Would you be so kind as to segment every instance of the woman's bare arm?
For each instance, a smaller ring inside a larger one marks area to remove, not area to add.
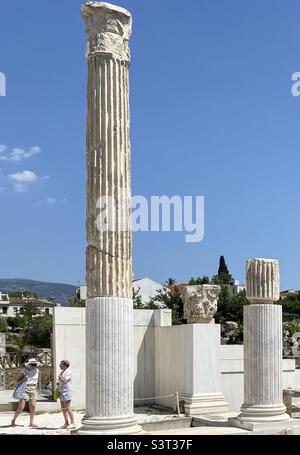
[[[70,382],[70,379],[66,379],[61,375],[59,375],[59,380],[64,384],[68,384],[66,383]]]
[[[21,381],[22,383],[26,378],[27,380],[27,376],[23,373],[20,373],[20,374],[17,379],[16,381],[18,385]]]

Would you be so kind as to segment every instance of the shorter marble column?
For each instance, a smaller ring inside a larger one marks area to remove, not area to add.
[[[185,334],[184,348],[186,353],[184,360],[185,364],[183,368],[184,386],[184,391],[181,395],[181,399],[184,400],[185,415],[199,415],[215,413],[222,413],[229,410],[229,406],[221,392],[221,367],[220,354],[221,344],[220,325],[214,323],[214,316],[217,311],[217,303],[221,288],[215,285],[194,285],[185,287],[183,298],[184,298],[184,317],[189,324],[183,327]],[[209,370],[210,374],[206,374]]]
[[[241,413],[237,419],[242,424],[279,422],[289,419],[283,400],[282,371],[282,306],[272,303],[279,300],[279,265],[278,260],[264,259],[247,260],[247,295],[252,304],[244,307],[244,403],[241,409]]]

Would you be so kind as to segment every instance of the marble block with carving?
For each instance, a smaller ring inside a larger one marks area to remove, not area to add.
[[[253,304],[257,303],[263,304],[272,303],[278,301],[280,297],[280,289],[279,282],[280,284],[279,264],[278,260],[256,258],[251,260],[247,260],[246,268],[247,290],[247,297]]]
[[[184,317],[188,323],[209,323],[213,322],[213,318],[217,311],[217,303],[221,288],[217,285],[195,285],[187,286],[184,291],[183,295],[184,301]]]

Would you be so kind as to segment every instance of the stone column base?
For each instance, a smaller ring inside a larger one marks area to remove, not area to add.
[[[264,422],[275,422],[282,421],[290,419],[290,416],[286,412],[286,406],[282,404],[274,405],[255,405],[247,406],[244,404],[241,408],[241,414],[237,417],[240,421],[245,422],[255,422],[259,423]]]
[[[143,432],[142,428],[137,424],[137,420],[134,416],[132,417],[120,417],[106,418],[100,417],[84,418],[82,421],[82,427],[75,432],[79,435],[132,435],[139,434]]]
[[[264,421],[256,422],[242,421],[238,418],[228,418],[228,425],[250,431],[258,432],[255,434],[294,434],[294,431],[297,430],[297,435],[300,428],[300,423],[299,419],[293,419],[289,418],[283,421]]]
[[[137,420],[134,413],[133,378],[133,304],[132,299],[113,297],[96,297],[87,299],[86,306],[86,414],[82,422],[83,426],[78,430],[77,434],[84,435],[94,434],[99,435],[130,435],[139,433],[141,430],[137,424]]]
[[[275,428],[282,429],[289,428],[293,422],[294,427],[297,423],[286,413],[286,406],[278,404],[280,405],[263,405],[255,405],[247,407],[246,405],[243,405],[241,409],[241,413],[237,418],[229,419],[228,423],[233,426],[251,431],[255,431],[261,429],[265,430]],[[298,421],[299,426],[300,428],[300,421]]]
[[[185,414],[189,416],[194,415],[201,415],[206,414],[228,412],[229,410],[229,404],[225,400],[223,394],[219,393],[213,393],[209,394],[199,394],[195,395],[181,394],[180,399],[185,401],[184,406]]]

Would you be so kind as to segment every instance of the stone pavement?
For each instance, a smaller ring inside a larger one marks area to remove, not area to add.
[[[157,431],[152,431],[148,434],[155,435],[212,435],[246,435],[252,432],[240,429],[231,427],[214,427],[204,426],[202,427],[194,427],[178,429],[173,429]]]
[[[19,417],[16,427],[11,427],[10,422],[14,413],[0,413],[0,434],[15,435],[69,435],[72,431],[59,428],[64,424],[63,416],[59,413],[47,414],[41,414],[36,417],[36,422],[40,427],[36,429],[28,428],[29,420],[29,415],[26,413]],[[205,427],[166,429],[148,432],[148,434],[155,435],[222,435],[226,434],[231,435],[244,435],[248,433],[247,431],[235,428],[213,427],[203,426]],[[84,413],[75,412],[75,420],[77,429],[81,426],[81,420],[84,414]],[[148,421],[146,414],[141,416],[139,423]],[[155,420],[153,415],[148,419],[152,422]],[[155,422],[158,422],[159,418],[158,416]]]
[[[61,429],[60,427],[64,424],[62,413],[58,412],[38,414],[36,417],[36,422],[40,427],[37,429],[28,428],[29,420],[29,414],[25,412],[18,418],[16,427],[11,427],[10,424],[13,416],[13,412],[0,412],[0,434],[30,434],[38,435],[42,434],[47,435],[66,435],[70,434],[70,430]],[[172,414],[147,407],[140,407],[136,409],[138,422],[139,425],[148,424],[159,424],[160,422],[163,424],[169,422],[172,424],[177,422],[178,418],[176,414]],[[81,428],[81,421],[84,415],[84,412],[75,412],[74,412],[76,428]]]
[[[139,425],[145,425],[145,434],[166,436],[169,435],[180,435],[184,436],[193,435],[245,435],[268,434],[287,434],[300,435],[300,428],[292,428],[292,423],[297,426],[300,420],[291,421],[290,429],[287,425],[286,430],[273,428],[264,428],[254,431],[250,431],[225,424],[226,417],[219,416],[215,420],[210,415],[202,419],[196,418],[194,424],[204,426],[198,426],[190,427],[191,421],[183,416],[179,419],[175,414],[170,414],[146,407],[141,407],[136,410]],[[57,412],[40,414],[36,416],[36,422],[40,428],[29,428],[29,413],[23,413],[17,421],[17,427],[11,427],[10,424],[13,416],[13,412],[0,412],[0,435],[69,435],[75,431],[61,428],[64,423],[62,413]],[[82,419],[85,413],[74,411],[76,428],[80,428],[82,424]]]
[[[24,413],[19,417],[16,428],[9,426],[13,416],[12,411],[7,413],[0,413],[0,434],[29,435],[69,435],[71,431],[59,428],[65,423],[61,413],[49,413],[41,414],[36,416],[36,422],[40,427],[36,429],[28,428],[29,420],[29,413]],[[202,427],[175,428],[171,429],[163,428],[161,430],[147,431],[147,434],[160,435],[219,435],[223,434],[234,435],[242,435],[250,432],[236,428],[229,428],[204,426]],[[159,423],[163,424],[169,422],[176,424],[177,415],[162,413],[156,410],[147,407],[137,408],[138,425]],[[76,425],[77,429],[81,427],[81,421],[85,412],[74,412]]]
[[[16,410],[18,405],[18,401],[17,401],[12,398],[13,390],[6,390],[4,391],[0,391],[0,415],[4,412],[10,412]],[[60,403],[49,399],[46,394],[38,395],[37,409],[37,413],[45,413],[57,411],[60,409]]]
[[[18,418],[16,427],[11,427],[10,425],[13,415],[12,411],[8,413],[0,413],[0,434],[15,435],[70,435],[70,430],[61,429],[61,427],[64,423],[63,417],[61,413],[43,414],[36,416],[36,422],[39,426],[39,428],[29,428],[29,413],[24,413]],[[84,414],[82,413],[75,412],[75,417],[76,427],[81,427],[81,420]]]

